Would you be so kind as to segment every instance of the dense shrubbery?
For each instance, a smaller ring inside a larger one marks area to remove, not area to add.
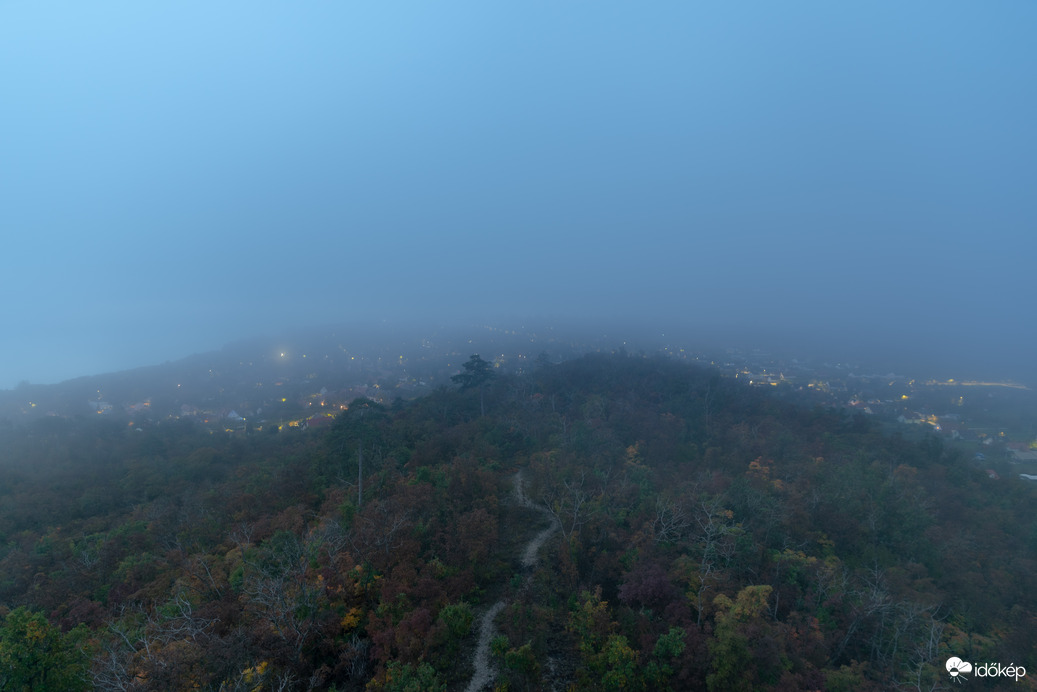
[[[6,429],[0,479],[0,597],[6,617],[0,635],[0,660],[13,661],[0,689],[28,689],[37,664],[17,656],[28,637],[47,637],[57,662],[50,673],[106,689],[362,689],[447,689],[464,684],[477,613],[501,594],[508,594],[492,649],[502,683],[512,690],[538,689],[549,676],[584,689],[917,689],[941,681],[946,657],[1013,662],[1033,669],[1037,524],[1031,516],[1033,489],[1014,482],[993,483],[933,440],[918,442],[883,435],[861,418],[781,404],[715,375],[660,360],[620,356],[590,356],[462,392],[442,390],[393,409],[358,401],[329,430],[226,438],[180,423],[138,431],[106,421],[44,420],[28,427]],[[518,548],[536,529],[534,514],[509,503],[511,475],[524,468],[528,494],[552,513],[560,526],[531,579],[519,578]]]

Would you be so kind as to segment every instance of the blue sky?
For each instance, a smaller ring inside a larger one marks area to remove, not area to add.
[[[840,349],[880,348],[891,357],[1032,373],[1035,225],[1037,218],[1037,6],[1030,2],[708,3],[531,2],[373,3],[44,3],[9,0],[0,5],[0,223],[4,244],[0,325],[0,388],[146,365],[218,347],[232,339],[294,327],[372,318],[477,321],[525,318],[647,320],[673,331]]]

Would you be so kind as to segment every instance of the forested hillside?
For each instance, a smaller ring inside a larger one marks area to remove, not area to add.
[[[932,437],[921,441],[885,434],[862,417],[779,402],[716,374],[655,358],[600,354],[540,368],[524,376],[473,377],[392,408],[357,399],[326,429],[215,434],[191,423],[166,423],[140,430],[120,420],[49,418],[0,429],[0,689],[264,689],[413,690],[464,689],[471,676],[477,621],[492,602],[504,601],[490,651],[501,689],[847,690],[926,689],[948,684],[946,658],[1013,663],[1037,672],[1037,525],[1034,487],[1011,479],[995,483]],[[521,472],[529,499],[546,508],[558,525],[531,573],[521,565],[523,545],[546,525],[543,513],[514,501],[515,475]]]

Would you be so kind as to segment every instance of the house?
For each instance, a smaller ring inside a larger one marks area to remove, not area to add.
[[[316,415],[305,419],[305,428],[310,429],[325,427],[334,422],[334,417],[327,415]]]
[[[1013,462],[1032,461],[1037,461],[1037,451],[1030,449],[1029,445],[1024,443],[1008,443],[1007,446]]]
[[[986,473],[988,477],[989,478],[993,480],[999,480],[1000,478],[998,474],[993,470],[992,469],[988,469],[987,468]]]

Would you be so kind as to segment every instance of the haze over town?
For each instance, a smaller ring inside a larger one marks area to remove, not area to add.
[[[155,6],[119,1],[96,6],[10,2],[0,8],[0,221],[5,241],[0,340],[0,390],[26,380],[38,384],[174,360],[248,336],[360,321],[516,328],[534,321],[662,343],[727,345],[868,361],[889,370],[924,370],[923,376],[1037,381],[1032,355],[1037,154],[1033,4],[873,3],[858,7],[755,3],[733,6],[524,3],[521,7],[478,3],[279,6],[236,3]]]

